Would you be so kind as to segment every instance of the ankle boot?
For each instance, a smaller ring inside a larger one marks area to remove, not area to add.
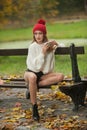
[[[33,119],[37,121],[39,121],[40,117],[39,118],[38,108],[37,104],[34,104],[33,107]]]

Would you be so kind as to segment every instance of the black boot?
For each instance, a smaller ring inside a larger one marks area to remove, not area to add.
[[[39,118],[38,108],[37,104],[34,104],[33,107],[33,119],[37,121],[39,121],[40,117]]]

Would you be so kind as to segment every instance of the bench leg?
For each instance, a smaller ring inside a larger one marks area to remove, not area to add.
[[[78,99],[78,95],[74,93],[74,92],[70,86],[66,87],[68,86],[61,86],[60,89],[60,91],[69,96],[70,96],[74,105],[73,109],[71,110],[76,111],[78,111],[79,106]]]
[[[25,87],[27,87],[26,94],[25,92],[26,99],[30,99],[30,94],[28,86]],[[39,91],[39,86],[37,89],[38,93]]]
[[[86,104],[84,103],[86,95],[87,85],[85,84],[83,84],[80,89],[81,94],[80,92],[79,95],[79,104],[83,106],[86,106]]]
[[[27,87],[26,94],[26,99],[30,99],[30,93],[28,88]]]
[[[78,90],[77,89],[78,93],[77,95],[73,95],[72,100],[75,106],[73,109],[73,111],[78,111],[79,107],[79,105],[86,107],[84,106],[86,106],[84,102],[85,101],[86,91],[85,87],[83,85],[80,89],[79,87],[80,91]]]
[[[81,83],[73,85],[74,86],[61,86],[60,89],[62,92],[71,97],[72,101],[74,105],[73,111],[78,111],[79,107],[79,105],[85,106],[84,101],[85,101],[86,91],[87,87],[86,84],[85,84],[81,82]]]
[[[27,89],[25,94],[26,98],[26,99],[30,99],[30,94],[29,89],[28,85],[29,86],[27,83],[26,87]]]
[[[79,107],[79,104],[78,95],[71,95],[72,101],[74,105],[73,109],[71,110],[75,111],[78,111]]]

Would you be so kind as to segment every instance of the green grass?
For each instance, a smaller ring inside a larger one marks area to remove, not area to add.
[[[19,29],[15,29],[5,30],[0,30],[0,42],[5,42],[14,41],[18,41],[23,40],[32,39],[32,37],[31,28],[23,28]]]
[[[12,56],[14,57],[10,56],[3,56],[5,57],[0,57],[0,75],[2,76],[15,75],[19,75],[23,76],[24,72],[26,69],[26,56]],[[70,75],[72,74],[71,67],[70,57],[71,56],[67,55],[62,56],[64,55],[58,55],[54,58],[56,58],[55,63],[55,71],[61,72],[65,75]],[[85,54],[79,55],[77,56],[78,62],[79,71],[82,78],[82,76],[87,76],[87,45],[83,46],[85,47]]]
[[[86,20],[84,21],[77,22],[67,23],[57,23],[52,25],[48,25],[49,35],[50,39],[51,37],[56,38],[58,39],[59,37],[59,39],[62,38],[60,39],[65,38],[87,38],[87,21]]]
[[[16,75],[23,75],[25,70],[26,70],[26,56],[3,56],[1,57],[0,58],[0,74],[1,76]]]
[[[47,24],[47,31],[48,29],[47,33],[49,38],[63,39],[66,38],[87,38],[87,20],[82,20],[78,22],[66,23],[57,23]],[[32,27],[27,28],[13,29],[4,30],[0,30],[0,42],[7,42],[11,41],[26,40],[32,40]]]

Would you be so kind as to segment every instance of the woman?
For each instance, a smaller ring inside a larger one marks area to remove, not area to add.
[[[37,90],[38,86],[43,86],[53,84],[62,81],[64,77],[63,74],[59,73],[57,73],[53,72],[54,66],[54,58],[55,46],[59,45],[54,41],[51,41],[49,42],[46,35],[47,33],[46,27],[45,24],[46,23],[45,20],[41,19],[40,19],[37,24],[33,27],[33,41],[31,45],[29,47],[27,59],[27,70],[24,75],[24,78],[26,82],[27,82],[29,86],[30,96],[31,102],[33,106],[33,119],[35,120],[39,120],[40,118],[38,111],[37,100]]]

